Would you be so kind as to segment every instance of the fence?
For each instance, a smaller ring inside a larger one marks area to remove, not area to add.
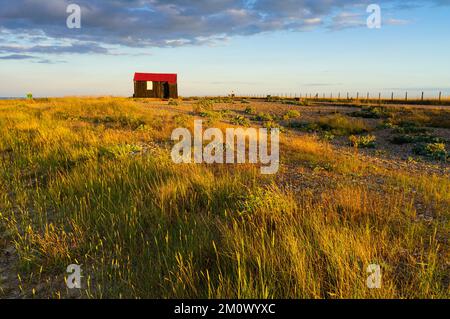
[[[377,94],[354,92],[353,94],[349,92],[326,93],[294,93],[250,94],[240,94],[237,96],[244,98],[265,98],[269,97],[276,98],[284,98],[325,101],[353,101],[351,102],[357,101],[369,103],[398,103],[405,102],[415,104],[413,103],[436,104],[450,104],[450,96],[444,96],[442,91],[432,95],[430,94],[425,95],[424,90],[415,96],[406,91],[402,94],[393,92],[381,94],[381,92]]]

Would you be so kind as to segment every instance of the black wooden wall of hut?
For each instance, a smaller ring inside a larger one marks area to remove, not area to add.
[[[177,84],[170,84],[167,82],[153,82],[153,90],[147,90],[147,81],[134,81],[134,97],[139,98],[154,98],[169,99],[167,98],[178,99]]]

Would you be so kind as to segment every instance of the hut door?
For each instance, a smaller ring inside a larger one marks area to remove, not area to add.
[[[165,99],[169,99],[170,95],[169,86],[168,82],[164,82],[163,87],[163,98]]]

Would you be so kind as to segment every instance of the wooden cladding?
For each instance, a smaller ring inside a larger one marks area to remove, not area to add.
[[[178,99],[178,91],[177,84],[171,84],[167,82],[153,82],[153,90],[147,90],[147,81],[134,81],[134,98],[147,98],[174,99]]]

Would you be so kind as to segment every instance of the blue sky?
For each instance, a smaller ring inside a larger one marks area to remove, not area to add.
[[[132,77],[134,72],[173,72],[179,74],[179,86],[181,95],[224,95],[233,91],[238,94],[319,93],[333,94],[349,92],[353,95],[359,92],[388,95],[392,91],[401,96],[406,91],[415,96],[424,90],[426,95],[437,95],[439,91],[450,96],[450,1],[442,0],[414,1],[379,1],[382,11],[382,28],[370,29],[365,25],[367,17],[366,6],[376,1],[324,0],[287,0],[283,1],[261,0],[200,0],[194,1],[126,0],[94,1],[34,0],[12,1],[0,0],[0,96],[23,96],[30,91],[36,96],[98,95],[128,96],[132,94]],[[65,22],[68,15],[65,9],[70,2],[81,6],[81,29],[67,29]]]

